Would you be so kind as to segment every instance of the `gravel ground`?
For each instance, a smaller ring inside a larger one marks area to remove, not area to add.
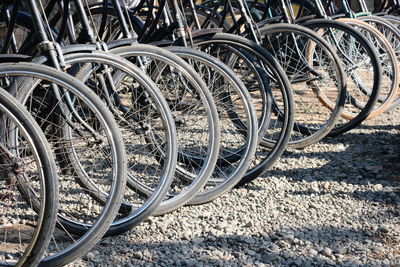
[[[74,262],[70,266],[114,265],[131,266],[135,265],[151,266],[156,265],[165,266],[176,265],[263,266],[290,265],[295,266],[338,265],[400,266],[400,152],[400,109],[368,122],[360,128],[335,139],[329,139],[301,150],[287,151],[271,171],[244,188],[234,190],[212,203],[200,206],[186,207],[167,215],[151,218],[126,234],[116,237],[103,239],[95,248],[81,259]]]

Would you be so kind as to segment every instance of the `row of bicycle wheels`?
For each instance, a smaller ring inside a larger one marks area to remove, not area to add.
[[[283,0],[277,4],[230,0],[205,2],[104,0],[100,2],[76,0],[19,0],[0,3],[0,80],[2,89],[0,94],[1,128],[0,144],[2,173],[0,227],[0,260],[1,264],[62,266],[87,253],[101,237],[119,234],[129,230],[149,216],[165,214],[185,205],[202,204],[213,200],[236,186],[243,185],[264,174],[276,162],[287,147],[302,148],[329,136],[339,135],[397,105],[400,101],[398,93],[397,28],[385,20],[391,31],[372,20],[366,22],[355,18],[332,19],[327,7],[321,6],[324,18],[305,18],[298,24],[296,19],[306,8],[306,4]],[[292,7],[300,6],[296,13]]]

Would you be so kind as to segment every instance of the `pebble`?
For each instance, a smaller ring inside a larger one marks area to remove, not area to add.
[[[390,232],[390,228],[386,225],[382,225],[384,226],[381,226],[379,230],[384,233],[386,233]]]
[[[124,247],[120,250],[120,254],[121,253],[125,254],[131,251],[129,247]]]
[[[274,254],[263,254],[261,258],[261,259],[263,262],[268,264],[273,262],[273,261],[277,259],[277,256]]]
[[[292,241],[294,238],[294,234],[292,233],[290,234],[284,235],[283,238],[285,240]]]
[[[202,241],[203,243],[205,239],[202,237],[196,237],[192,239],[192,242],[198,244],[202,243]]]
[[[336,254],[342,255],[346,253],[347,252],[347,248],[341,247],[339,249],[338,247],[335,251]]]
[[[185,265],[188,266],[193,266],[199,263],[198,262],[198,261],[194,259],[190,259],[190,260],[185,261]]]
[[[141,251],[137,251],[133,252],[133,257],[136,259],[141,260],[143,257],[143,255]]]
[[[318,255],[318,251],[314,249],[310,249],[308,252],[308,254],[310,257],[314,257]]]
[[[227,222],[223,222],[219,223],[216,227],[216,229],[221,230],[225,229],[227,226]]]
[[[380,191],[383,190],[383,186],[381,184],[377,184],[374,186],[374,190]]]
[[[271,252],[275,252],[280,250],[280,248],[277,244],[273,243],[272,243],[269,248]]]
[[[244,226],[245,227],[252,227],[253,226],[253,222],[252,221],[248,221]]]
[[[257,253],[255,251],[251,250],[247,250],[247,254],[251,256],[253,256]]]
[[[96,255],[92,252],[88,252],[84,258],[85,260],[89,261],[93,261],[95,259]]]
[[[325,247],[321,252],[322,255],[327,256],[328,256],[328,257],[332,255],[332,250],[329,248]]]
[[[382,247],[373,247],[372,250],[373,252],[378,253],[384,253],[385,249]]]

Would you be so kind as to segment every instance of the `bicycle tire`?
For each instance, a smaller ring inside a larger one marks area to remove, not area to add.
[[[243,57],[249,57],[251,63],[256,64],[254,75],[260,75],[267,78],[262,80],[258,85],[260,87],[250,90],[246,83],[246,85],[251,95],[253,101],[258,98],[257,94],[266,94],[268,97],[262,105],[261,109],[264,110],[262,114],[258,113],[257,116],[259,120],[259,141],[261,145],[257,146],[257,151],[251,163],[249,168],[237,185],[240,186],[245,184],[264,174],[279,158],[286,148],[287,143],[289,142],[294,121],[293,99],[290,84],[283,70],[279,64],[265,49],[248,39],[235,35],[223,33],[219,33],[212,35],[201,36],[194,38],[194,47],[201,50],[206,49],[212,50],[213,46],[217,48],[222,47],[225,49],[230,49],[230,53],[235,50],[240,50]],[[271,104],[280,102],[281,108],[281,113],[272,118],[273,114]],[[232,68],[232,65],[228,62],[222,61],[225,63]],[[271,97],[275,97],[276,100],[271,103]],[[251,93],[256,91],[256,95]],[[228,56],[227,60],[231,59]]]
[[[142,44],[136,44],[110,50],[110,52],[133,62],[139,57],[146,61],[146,65],[157,64],[157,66],[150,66],[149,75],[162,91],[164,96],[172,101],[167,101],[173,114],[181,118],[185,123],[181,126],[177,126],[177,136],[179,145],[177,173],[173,183],[174,190],[170,189],[168,194],[168,198],[161,202],[152,215],[159,215],[170,212],[182,206],[192,199],[196,195],[198,191],[202,189],[209,179],[217,161],[220,141],[220,129],[217,109],[212,96],[207,86],[196,71],[182,59],[178,56],[165,49],[154,46]],[[162,88],[164,83],[162,80],[167,79],[171,73],[168,71],[163,71],[168,68],[173,68],[173,72],[171,77],[178,76],[172,81],[168,81],[168,87]],[[204,152],[196,152],[195,149],[202,143],[208,141]],[[185,84],[185,88],[180,87],[179,79],[185,79],[181,83]],[[191,104],[192,97],[198,100]],[[188,115],[195,113],[197,117],[193,117]],[[202,132],[204,132],[203,136],[197,136]],[[159,76],[165,74],[160,80]],[[207,123],[201,124],[205,119]],[[155,67],[155,73],[151,70]],[[187,90],[189,87],[192,93]]]
[[[377,100],[380,105],[376,105],[367,118],[370,119],[377,117],[388,109],[396,98],[398,94],[399,86],[399,66],[396,54],[391,44],[381,32],[370,24],[358,19],[352,19],[342,18],[337,20],[348,24],[359,29],[359,31],[368,36],[371,41],[379,52],[379,56],[382,64],[383,76],[382,85],[381,83],[380,99],[383,97],[382,101]],[[370,94],[372,92],[368,91],[366,92]],[[386,68],[384,64],[388,64]]]
[[[329,44],[315,33],[309,29],[298,25],[280,23],[265,26],[259,29],[262,40],[261,45],[269,51],[279,62],[284,69],[291,83],[295,104],[295,121],[294,128],[291,139],[288,144],[289,147],[296,148],[301,148],[317,142],[326,136],[335,125],[336,121],[340,117],[346,98],[346,84],[344,76],[344,72],[340,64],[340,60]],[[317,100],[323,96],[330,99],[334,104],[334,108],[327,108],[324,104]]]
[[[38,173],[33,169],[32,163],[25,162],[25,168],[28,168],[32,175],[37,175],[39,179],[34,181],[20,176],[26,176],[26,170],[20,168],[20,172],[13,172],[8,179],[15,180],[16,184],[10,184],[6,187],[2,187],[1,200],[5,197],[3,188],[8,188],[6,195],[12,192],[12,197],[14,201],[25,199],[27,206],[23,216],[29,224],[23,222],[21,218],[6,218],[12,221],[6,226],[7,222],[3,221],[8,212],[2,212],[2,231],[4,235],[2,239],[2,246],[7,246],[8,255],[1,255],[0,265],[12,266],[13,263],[18,266],[33,266],[38,264],[45,252],[49,243],[55,227],[58,208],[58,180],[55,161],[52,156],[52,153],[44,135],[39,126],[34,119],[20,103],[2,88],[0,88],[0,107],[2,128],[1,131],[1,149],[2,173],[6,173],[15,168],[6,169],[6,162],[10,161],[10,156],[3,150],[3,146],[7,146],[9,152],[19,158],[24,154],[26,158],[35,161]],[[26,193],[27,191],[36,193],[41,196],[36,208],[32,207],[29,203],[36,200],[30,199]],[[13,245],[12,236],[16,234],[20,237],[16,239],[18,255],[12,253]],[[6,73],[7,64],[1,64],[0,73]],[[13,161],[7,166],[15,166],[24,162],[21,158],[21,162]],[[19,68],[19,64],[8,64],[14,69]],[[20,211],[24,208],[23,202],[17,205]],[[38,190],[33,190],[33,181],[39,187]],[[29,240],[25,240],[29,233],[33,236]],[[12,190],[15,185],[20,193]],[[34,228],[31,234],[30,227]],[[12,140],[7,142],[4,138]],[[32,221],[27,219],[32,216]],[[26,151],[21,153],[20,149]],[[24,148],[19,148],[23,144]],[[15,228],[17,233],[13,233]],[[32,208],[32,214],[29,211]],[[9,239],[5,236],[11,236]],[[24,247],[21,251],[22,244]],[[6,261],[11,256],[7,263]]]
[[[211,201],[224,194],[236,185],[246,171],[258,143],[258,139],[257,122],[255,110],[252,104],[250,96],[245,86],[227,66],[220,61],[206,53],[196,50],[184,47],[170,47],[166,48],[187,61],[196,69],[198,73],[203,73],[202,77],[206,82],[217,106],[219,117],[221,121],[221,147],[217,165],[207,184],[189,203],[192,205],[205,203]],[[211,71],[215,76],[208,77]],[[208,71],[203,70],[208,67]],[[243,136],[240,140],[240,135]]]
[[[106,232],[109,226],[114,219],[120,206],[122,195],[126,181],[126,163],[123,143],[120,133],[112,116],[99,98],[79,81],[71,76],[46,66],[28,63],[25,63],[17,69],[9,65],[6,73],[7,77],[17,77],[13,83],[17,83],[16,98],[28,108],[28,111],[36,115],[35,119],[42,128],[45,124],[40,119],[40,110],[33,109],[34,105],[30,97],[35,90],[39,90],[38,84],[43,81],[58,85],[92,108],[91,111],[95,113],[101,124],[106,130],[104,133],[107,139],[110,143],[110,156],[114,163],[112,181],[107,201],[100,213],[95,219],[89,230],[85,222],[80,225],[71,225],[69,232],[73,234],[81,234],[82,236],[78,239],[69,240],[74,244],[64,247],[60,251],[52,244],[56,242],[54,233],[50,246],[53,250],[57,250],[54,254],[48,255],[40,262],[39,266],[61,266],[68,263],[89,251]],[[65,206],[61,200],[58,218],[59,225],[66,225],[71,223],[67,218],[60,215]],[[59,168],[58,172],[59,176],[69,180],[73,173],[62,173]],[[62,191],[60,193],[61,197],[65,189],[61,180],[60,182]],[[54,142],[48,139],[53,146],[52,150],[54,154]],[[84,199],[80,198],[78,203],[84,203]],[[59,159],[56,158],[58,167],[60,167]],[[47,254],[52,253],[55,251],[48,251]],[[5,67],[0,66],[0,71]],[[5,74],[0,72],[3,78]]]
[[[381,65],[376,51],[372,45],[362,34],[358,32],[352,27],[339,21],[324,19],[313,19],[300,24],[315,31],[319,29],[325,29],[331,31],[340,32],[353,42],[358,44],[362,49],[363,55],[369,58],[368,62],[365,66],[366,71],[371,79],[367,81],[372,94],[368,96],[363,109],[356,109],[353,111],[352,98],[347,97],[345,107],[343,110],[348,109],[354,112],[353,118],[349,118],[347,119],[342,117],[328,135],[332,137],[337,136],[353,129],[362,123],[368,116],[375,106],[379,96],[382,77]],[[349,75],[349,68],[345,68],[345,72],[347,75],[347,80],[346,78],[348,92],[359,92],[358,85],[353,83],[353,79],[351,77],[351,72]],[[340,46],[341,52],[337,53],[343,64],[345,67],[347,61],[345,51]],[[322,36],[332,44],[334,49],[338,49],[335,39],[328,36]],[[373,75],[371,76],[370,68],[372,68]]]

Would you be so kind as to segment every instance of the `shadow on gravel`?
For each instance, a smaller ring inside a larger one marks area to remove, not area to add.
[[[398,189],[392,192],[378,191],[369,190],[367,191],[359,191],[357,190],[353,192],[349,192],[341,191],[335,193],[323,191],[319,192],[299,191],[291,192],[291,194],[296,195],[302,195],[306,196],[317,195],[324,195],[329,194],[341,198],[345,198],[345,196],[348,196],[355,200],[366,201],[384,204],[389,205],[400,205],[400,202],[398,196],[400,196],[400,188],[396,188]],[[395,216],[400,217],[400,208]]]
[[[382,248],[387,242],[391,242],[387,235],[387,230],[382,228],[372,229],[356,229],[350,228],[323,227],[319,228],[308,227],[293,229],[280,229],[260,237],[236,234],[224,236],[207,235],[177,242],[129,243],[129,252],[126,251],[126,247],[119,248],[129,254],[133,264],[148,264],[160,266],[223,266],[232,265],[243,266],[247,263],[251,266],[262,264],[278,264],[288,266],[298,266],[331,265],[341,261],[347,264],[344,254],[348,257],[354,255],[360,257],[365,256],[370,261],[383,259]],[[118,258],[114,258],[113,264],[126,264],[125,260],[118,263]],[[294,253],[299,252],[305,256],[299,256]]]
[[[362,125],[357,128],[359,129],[364,129],[369,130],[373,129],[376,130],[380,130],[389,131],[395,129],[400,129],[400,125]]]
[[[312,149],[286,151],[280,158],[281,167],[270,170],[259,179],[268,179],[268,176],[276,176],[289,177],[296,181],[300,180],[313,181],[333,181],[350,183],[355,184],[379,184],[385,181],[394,185],[400,185],[392,182],[400,182],[400,135],[385,132],[377,134],[351,133],[346,134],[337,138],[329,138],[313,146],[322,146],[324,152],[310,152]],[[300,166],[318,161],[324,162],[322,166],[314,167]],[[332,151],[340,145],[343,149],[342,151]],[[247,188],[251,189],[253,185],[249,184]],[[296,163],[292,168],[289,167]],[[315,150],[321,150],[320,147]]]

